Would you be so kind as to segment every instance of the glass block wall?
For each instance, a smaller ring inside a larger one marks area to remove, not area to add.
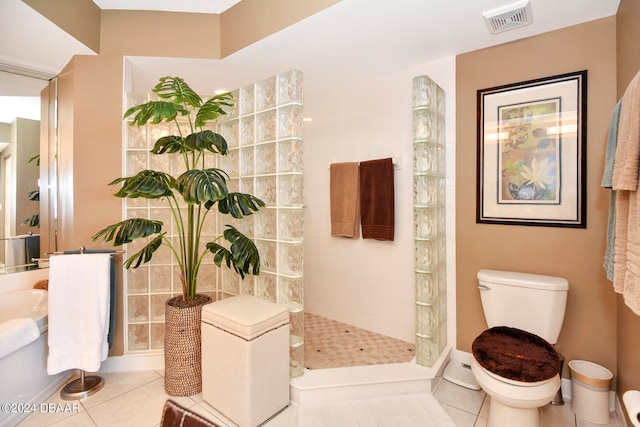
[[[415,281],[416,315],[416,363],[431,368],[447,344],[446,271],[445,201],[446,195],[445,92],[427,76],[418,76],[413,79],[413,141],[414,163],[414,199]]]
[[[211,166],[219,167],[229,173],[229,190],[254,194],[267,204],[258,214],[240,220],[210,216],[211,236],[205,236],[204,244],[228,223],[254,239],[261,255],[261,273],[258,277],[247,276],[243,282],[238,275],[226,268],[218,269],[209,256],[205,258],[198,280],[198,293],[209,293],[216,299],[233,295],[248,294],[285,305],[289,308],[291,324],[290,370],[292,376],[302,375],[304,338],[303,273],[303,145],[302,130],[303,74],[295,69],[234,91],[235,106],[211,128],[225,137],[229,148],[227,156],[211,155],[207,158]],[[163,247],[150,264],[126,271],[126,348],[128,352],[162,350],[164,337],[164,301],[181,291],[178,273],[168,250]],[[173,125],[169,123],[139,128],[126,125],[125,138],[125,171],[128,176],[146,168],[171,172],[177,176],[181,159],[152,155],[149,150],[157,138],[170,132]],[[171,222],[169,208],[157,201],[127,199],[125,209],[126,217],[145,217]],[[127,94],[127,107],[147,101],[152,94]],[[141,242],[126,249],[128,253],[135,253]]]

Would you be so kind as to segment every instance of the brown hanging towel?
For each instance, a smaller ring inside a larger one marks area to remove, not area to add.
[[[347,162],[345,163],[330,164],[330,204],[331,226],[331,236],[338,237],[359,238],[359,175],[357,162]]]
[[[360,162],[360,199],[362,234],[363,239],[372,239],[390,241],[394,241],[394,173],[393,162],[391,158]]]

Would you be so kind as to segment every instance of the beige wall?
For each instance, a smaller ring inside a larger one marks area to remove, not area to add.
[[[567,359],[587,359],[616,371],[616,298],[602,268],[608,205],[608,193],[600,187],[609,117],[616,103],[615,82],[615,17],[611,17],[461,55],[457,59],[456,202],[457,206],[456,234],[457,238],[457,348],[469,352],[474,338],[486,327],[477,287],[476,272],[484,268],[529,272],[564,277],[570,281],[570,287],[566,315],[557,348]],[[587,119],[587,229],[484,224],[475,224],[476,196],[476,92],[480,89],[581,70],[588,70]]]
[[[640,39],[640,0],[622,0],[617,15],[617,96],[621,97],[630,81],[640,70],[640,51],[637,46]],[[617,368],[618,378],[617,390],[620,396],[625,391],[631,389],[640,389],[640,343],[638,339],[638,332],[640,328],[640,317],[634,314],[624,303],[622,297],[618,296],[617,300],[618,304],[617,331],[618,340],[617,344],[618,364]]]
[[[120,56],[76,56],[65,68],[58,78],[58,122],[59,166],[60,184],[58,250],[73,249],[83,246],[90,248],[101,247],[101,242],[92,242],[91,237],[107,225],[120,221],[122,217],[121,200],[112,196],[113,190],[107,184],[122,174],[122,89],[123,61]],[[122,293],[117,294],[117,315],[114,347],[110,354],[118,355],[123,353],[122,323],[123,310]],[[47,234],[45,225],[42,234]],[[118,282],[123,283],[120,276]]]
[[[100,51],[100,30],[101,10],[92,0],[59,0],[55,1],[45,0],[24,0],[22,1],[34,9],[96,53]]]
[[[288,0],[243,0],[221,14],[221,57],[225,57],[305,18],[341,1],[342,0],[320,0],[310,1]]]
[[[220,15],[214,14],[182,13],[143,11],[103,10],[102,14],[100,55],[115,55],[150,56],[220,59]]]

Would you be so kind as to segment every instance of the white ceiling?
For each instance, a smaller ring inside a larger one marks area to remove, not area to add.
[[[305,92],[384,74],[462,53],[616,14],[619,0],[532,0],[533,24],[496,35],[489,34],[482,16],[483,12],[511,4],[517,0],[344,0],[323,11],[252,45],[222,60],[179,60],[163,58],[132,58],[137,85],[150,85],[142,90],[150,89],[160,75],[179,74],[186,69],[209,80],[232,89],[292,68],[303,71],[305,76]],[[19,0],[0,0],[0,62],[52,73],[58,73],[74,54],[95,54]],[[222,10],[237,2],[232,0],[94,0],[101,7],[120,8],[134,4],[143,9],[157,8],[170,9],[189,7],[190,11]],[[6,76],[0,72],[0,96],[33,94],[14,81],[8,85],[2,83]],[[519,60],[527,60],[525,51]]]
[[[201,13],[221,13],[240,1],[241,0],[92,0],[102,9],[139,10],[147,10]]]

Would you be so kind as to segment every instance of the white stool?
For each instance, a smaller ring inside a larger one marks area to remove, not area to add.
[[[204,401],[240,427],[255,427],[267,420],[289,404],[289,314],[286,307],[256,297],[243,295],[221,300],[204,306],[202,310],[202,396]]]

